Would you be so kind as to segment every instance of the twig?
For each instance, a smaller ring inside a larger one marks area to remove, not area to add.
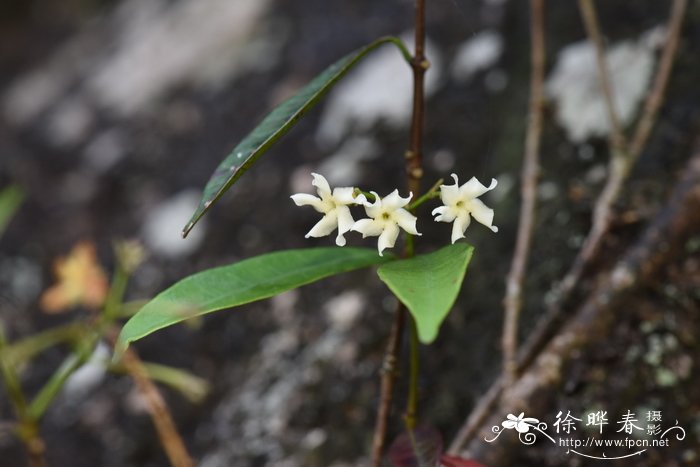
[[[671,12],[665,45],[663,50],[658,69],[651,92],[646,100],[642,115],[637,125],[630,147],[630,156],[636,159],[645,146],[655,122],[658,111],[661,107],[676,54],[681,28],[687,5],[687,0],[674,0]]]
[[[424,76],[429,64],[425,56],[425,0],[415,0],[415,52],[411,64],[413,72],[414,85],[412,119],[410,133],[410,146],[406,154],[406,168],[409,190],[416,195],[420,192],[420,183],[423,175],[422,160],[424,108]],[[372,446],[371,465],[375,467],[380,467],[385,446],[395,377],[395,366],[398,359],[402,336],[407,313],[404,305],[399,303],[388,343],[384,361],[384,369],[381,381],[380,405],[378,410]],[[409,257],[414,255],[413,236],[408,236],[405,247],[404,256]]]
[[[666,45],[663,50],[659,68],[656,74],[652,90],[647,99],[630,149],[621,153],[614,150],[611,160],[609,177],[595,204],[592,227],[570,271],[566,274],[559,287],[559,298],[549,309],[545,320],[540,323],[533,334],[521,364],[527,366],[547,341],[560,323],[563,306],[571,297],[572,291],[596,256],[610,227],[613,207],[634,164],[643,149],[662,101],[676,52],[682,21],[687,3],[687,0],[674,0],[671,11]]]
[[[615,106],[614,91],[612,86],[605,56],[603,41],[593,0],[579,0],[578,4],[583,18],[585,27],[590,40],[594,46],[598,76],[603,93],[606,109],[611,127],[610,138],[612,147],[617,151],[624,153],[627,148],[627,141]]]
[[[147,372],[138,356],[132,349],[127,349],[123,357],[123,365],[134,381],[147,403],[151,417],[158,433],[160,441],[173,467],[192,467],[195,466],[187,451],[183,441],[178,433],[168,408],[159,391],[149,378]]]
[[[529,121],[526,135],[524,159],[521,177],[521,188],[522,200],[520,208],[520,222],[518,228],[515,250],[506,283],[506,295],[504,299],[505,317],[502,342],[504,362],[503,366],[507,379],[507,384],[511,384],[517,378],[517,337],[519,316],[522,306],[522,296],[523,280],[528,261],[536,213],[536,188],[539,169],[539,157],[542,127],[544,94],[543,87],[545,63],[544,0],[531,0],[531,34],[532,40],[531,63],[531,82],[529,112]]]
[[[605,186],[595,204],[592,227],[576,260],[573,267],[561,283],[560,294],[567,296],[580,279],[600,248],[603,239],[610,227],[612,208],[634,164],[643,150],[655,121],[656,116],[661,105],[674,60],[683,17],[687,4],[687,0],[674,0],[671,11],[667,40],[654,81],[654,85],[646,100],[643,112],[636,129],[632,143],[619,147],[615,141],[620,136],[612,136],[612,154],[608,179]],[[588,19],[592,24],[589,29],[598,31],[597,20],[594,15]],[[599,71],[602,83],[607,80],[607,71],[603,67]],[[596,44],[597,55],[602,55],[600,39],[592,41]],[[591,0],[580,0],[582,5],[591,4]],[[608,108],[614,113],[611,100]],[[613,127],[613,135],[616,131]],[[605,90],[606,85],[602,84]]]

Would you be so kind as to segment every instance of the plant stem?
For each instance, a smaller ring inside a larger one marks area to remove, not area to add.
[[[521,177],[521,192],[520,221],[518,227],[515,250],[506,282],[506,295],[504,299],[505,317],[502,340],[504,361],[503,366],[508,383],[512,384],[517,376],[517,340],[519,315],[522,308],[522,289],[531,247],[536,211],[537,182],[539,170],[539,157],[543,118],[545,57],[544,14],[544,0],[530,0],[531,16],[531,73],[529,115]]]
[[[424,76],[429,64],[425,56],[425,0],[415,0],[415,52],[411,62],[414,80],[413,107],[410,134],[410,146],[406,154],[406,169],[409,191],[415,194],[420,193],[420,184],[423,174],[422,162],[424,107]],[[380,467],[385,445],[395,377],[395,366],[398,359],[402,335],[407,312],[405,306],[399,302],[395,315],[394,324],[391,331],[384,362],[384,369],[381,380],[380,403],[376,422],[372,448],[371,463],[372,467]],[[405,249],[404,256],[409,257],[413,256],[414,248],[412,236],[408,236]]]
[[[440,196],[440,186],[444,183],[444,179],[441,178],[425,193],[421,196],[415,201],[408,206],[408,210],[412,212],[425,202],[429,200]]]
[[[609,166],[609,175],[604,187],[595,203],[592,226],[583,246],[576,259],[572,268],[562,281],[559,293],[563,296],[568,296],[575,285],[581,278],[600,249],[603,240],[610,227],[613,207],[634,164],[643,150],[662,102],[674,60],[683,19],[688,0],[674,0],[671,11],[666,42],[655,78],[653,87],[645,102],[644,109],[636,128],[634,137],[630,145],[619,150],[611,140],[611,160]],[[590,28],[598,31],[597,18],[593,16],[588,19],[593,23]],[[605,69],[598,69],[602,82],[607,73]],[[591,0],[581,0],[585,3]]]
[[[46,464],[44,458],[45,445],[39,433],[38,427],[35,419],[31,417],[27,404],[26,398],[20,385],[19,378],[10,362],[6,361],[3,351],[6,347],[6,342],[3,329],[0,325],[0,372],[11,403],[18,419],[18,428],[17,432],[18,436],[24,445],[27,453],[28,463],[30,467],[44,467]]]
[[[411,316],[410,323],[410,370],[409,391],[406,412],[404,416],[405,425],[411,436],[416,424],[418,397],[418,381],[420,369],[419,350],[419,343],[417,330],[415,321]]]
[[[20,385],[18,376],[10,362],[11,360],[8,361],[6,351],[7,345],[3,330],[0,328],[0,370],[8,397],[14,408],[18,419],[22,419],[25,417],[27,408],[26,399]]]
[[[65,342],[76,341],[86,334],[87,328],[81,323],[71,323],[59,326],[35,334],[14,342],[3,349],[3,357],[8,365],[15,367],[25,363],[39,353],[52,346]]]
[[[666,39],[652,89],[645,102],[643,113],[638,123],[631,142],[629,151],[632,158],[636,159],[644,148],[656,120],[656,117],[664,99],[665,92],[674,62],[678,45],[681,28],[687,5],[687,0],[674,0],[671,10]]]
[[[372,449],[372,467],[380,467],[385,445],[386,435],[392,400],[394,383],[396,378],[396,364],[398,359],[406,313],[404,305],[400,301],[396,308],[395,316],[385,354],[382,369],[380,396],[380,401],[375,428]]]
[[[583,18],[585,27],[590,40],[594,46],[598,74],[600,85],[602,89],[605,102],[605,106],[611,128],[610,135],[611,147],[617,152],[624,153],[627,149],[627,141],[617,112],[615,107],[614,90],[611,83],[605,55],[603,41],[595,7],[593,0],[579,0],[578,4]]]
[[[118,259],[116,266],[114,276],[112,282],[103,310],[102,315],[106,322],[111,323],[118,315],[122,306],[124,296],[129,279],[129,275],[119,260]]]
[[[356,197],[360,195],[364,195],[367,200],[373,203],[376,199],[375,195],[369,192],[364,191],[358,188],[355,188],[353,192],[353,196]]]
[[[177,467],[193,467],[194,463],[190,457],[182,439],[178,433],[166,403],[155,385],[150,379],[144,366],[137,354],[131,349],[127,349],[124,354],[122,362],[126,370],[133,379],[137,387],[146,401],[161,443],[172,466]]]
[[[429,67],[429,63],[425,56],[425,0],[416,0],[415,5],[415,52],[411,64],[414,79],[413,108],[410,135],[410,148],[406,154],[406,169],[408,177],[409,191],[416,193],[420,193],[420,182],[423,175],[422,161],[423,141],[424,106],[424,80],[425,72]]]
[[[69,377],[88,360],[93,350],[96,343],[96,338],[86,345],[81,346],[81,349],[72,353],[66,357],[61,365],[44,385],[39,392],[34,398],[28,408],[28,415],[34,420],[40,420],[50,405],[59,394]]]

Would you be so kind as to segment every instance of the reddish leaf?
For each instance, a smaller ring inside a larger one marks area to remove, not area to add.
[[[478,462],[472,460],[466,459],[459,457],[446,455],[442,455],[440,459],[441,463],[443,467],[485,467],[484,465]]]
[[[440,467],[440,456],[443,446],[441,435],[436,429],[430,426],[420,426],[411,433],[405,432],[396,439],[392,444],[389,450],[389,458],[393,467]]]

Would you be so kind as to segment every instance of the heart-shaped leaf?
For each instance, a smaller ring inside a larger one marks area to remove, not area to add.
[[[415,319],[420,341],[426,344],[431,343],[437,336],[439,327],[448,314],[456,299],[473,252],[473,247],[464,243],[456,243],[431,253],[382,265],[378,270],[379,277],[385,282],[393,293],[404,303]]]
[[[123,351],[129,343],[144,337],[156,331],[193,317],[271,297],[278,294],[319,280],[329,276],[392,260],[391,256],[379,257],[374,249],[324,247],[273,252],[228,265],[203,271],[183,279],[159,294],[136,313],[123,327],[118,340],[118,353]]]
[[[204,188],[202,199],[191,219],[182,231],[185,237],[196,223],[211,206],[215,202],[249,169],[251,165],[281,137],[291,129],[307,111],[311,108],[355,65],[363,58],[383,44],[392,43],[398,47],[406,59],[410,63],[411,57],[401,40],[395,37],[383,37],[360,49],[353,52],[331,65],[293,96],[271,111],[253,131],[247,135],[219,165]]]

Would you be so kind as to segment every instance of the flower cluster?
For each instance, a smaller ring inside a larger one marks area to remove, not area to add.
[[[290,196],[297,206],[311,206],[324,216],[306,233],[306,238],[327,236],[337,229],[336,243],[339,247],[347,244],[344,235],[350,231],[358,231],[363,237],[378,236],[378,250],[380,257],[384,250],[394,246],[401,229],[412,235],[421,235],[416,229],[417,218],[408,211],[407,207],[412,198],[412,192],[405,199],[395,190],[383,198],[373,191],[366,196],[352,187],[337,187],[332,190],[326,179],[321,175],[313,173],[313,184],[317,189],[318,197],[308,194],[297,194]],[[452,174],[454,185],[440,185],[440,196],[444,205],[433,210],[434,220],[440,222],[453,222],[452,235],[451,239],[452,243],[463,237],[472,217],[479,222],[488,227],[494,232],[499,231],[493,224],[494,211],[477,198],[495,187],[497,183],[493,178],[489,187],[484,186],[474,177],[460,187],[456,174]],[[349,209],[354,205],[363,206],[368,217],[355,221]],[[368,197],[373,198],[371,202]]]

